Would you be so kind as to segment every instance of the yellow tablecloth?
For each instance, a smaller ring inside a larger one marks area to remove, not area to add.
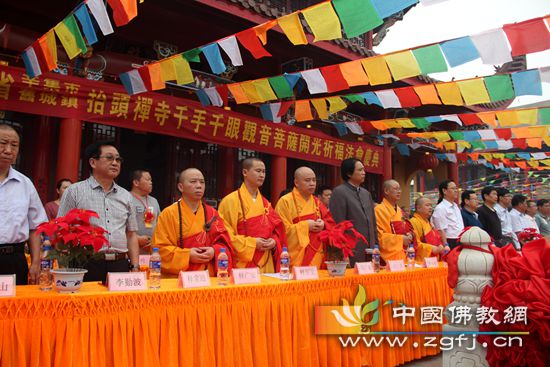
[[[135,292],[108,292],[106,288],[96,283],[85,283],[79,293],[66,295],[39,291],[37,286],[19,286],[16,298],[0,298],[0,366],[61,366],[65,367],[104,366],[237,366],[241,367],[258,366],[393,366],[428,355],[438,354],[438,349],[411,346],[414,340],[420,342],[421,336],[412,338],[405,346],[391,348],[385,344],[376,348],[342,348],[337,336],[314,336],[314,305],[342,305],[341,298],[345,298],[352,304],[360,283],[366,288],[368,301],[377,298],[382,302],[391,299],[397,304],[402,302],[411,307],[432,306],[446,306],[450,301],[451,294],[446,282],[447,268],[431,269],[418,269],[401,273],[382,273],[369,275],[353,275],[350,269],[344,278],[330,278],[322,271],[320,280],[283,282],[274,278],[262,277],[262,284],[256,285],[217,287],[183,290],[176,287],[176,279],[162,279],[162,290]],[[441,325],[420,326],[419,317],[403,326],[400,320],[392,318],[390,307],[386,307],[375,330],[419,331],[440,330]]]

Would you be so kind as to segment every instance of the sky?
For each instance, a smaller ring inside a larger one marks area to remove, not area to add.
[[[390,28],[388,33],[380,45],[374,48],[375,52],[382,54],[469,35],[496,28],[500,28],[505,24],[517,22],[550,14],[550,0],[444,0],[433,5],[425,6],[420,3],[407,12],[403,19]],[[446,81],[453,79],[461,79],[492,75],[495,68],[491,65],[483,65],[479,59],[451,69],[446,73],[437,73],[429,75],[437,80]],[[517,97],[510,107],[516,107],[541,101],[550,100],[550,84],[543,82],[543,96],[525,96]],[[550,49],[542,52],[527,55],[527,68],[535,68],[550,66]]]

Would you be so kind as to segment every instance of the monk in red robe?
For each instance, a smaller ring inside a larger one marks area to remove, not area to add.
[[[229,260],[230,268],[233,263],[233,250],[230,237],[222,219],[216,210],[202,201],[205,189],[205,182],[203,174],[197,169],[191,167],[181,172],[177,186],[182,195],[180,200],[163,210],[159,216],[153,237],[153,245],[158,248],[162,259],[162,273],[177,275],[181,271],[203,270],[208,269],[211,276],[217,276],[217,257],[221,249],[225,247]]]
[[[278,271],[280,254],[283,246],[286,246],[286,238],[284,226],[282,220],[272,207],[269,201],[262,196],[259,189],[263,184],[265,179],[265,165],[259,158],[247,158],[242,163],[242,172],[244,181],[240,188],[226,196],[219,205],[219,212],[225,223],[231,237],[237,268],[251,267],[258,267],[262,273],[268,273]]]

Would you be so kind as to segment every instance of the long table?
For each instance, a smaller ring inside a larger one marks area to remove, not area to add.
[[[262,284],[252,285],[182,289],[177,287],[176,279],[162,279],[161,289],[135,292],[110,292],[98,283],[85,283],[78,294],[65,294],[39,291],[37,286],[17,286],[17,297],[0,299],[0,366],[61,366],[65,367],[130,366],[278,366],[395,366],[411,360],[439,353],[439,349],[423,347],[419,336],[414,336],[402,347],[391,347],[385,343],[377,347],[342,347],[337,335],[314,335],[314,307],[320,305],[340,306],[344,297],[352,305],[359,285],[366,287],[367,299],[392,300],[394,305],[404,303],[409,307],[445,306],[450,302],[451,294],[447,284],[447,268],[442,268],[419,269],[398,273],[383,272],[369,275],[355,275],[349,269],[345,277],[331,278],[321,270],[319,280],[305,281],[284,281],[262,276]],[[420,325],[418,317],[403,325],[400,319],[393,319],[390,306],[381,307],[380,320],[371,330],[420,331],[439,331],[442,325]]]

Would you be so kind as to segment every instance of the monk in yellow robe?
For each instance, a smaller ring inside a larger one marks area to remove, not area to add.
[[[162,273],[176,275],[181,271],[203,270],[208,269],[211,276],[216,276],[217,270],[217,258],[221,249],[225,247],[229,260],[230,269],[233,263],[233,252],[230,237],[218,212],[213,208],[202,201],[205,189],[205,182],[203,174],[197,169],[189,168],[180,173],[177,187],[182,194],[181,199],[163,210],[159,216],[152,240],[154,246],[159,248],[159,252],[162,260]]]
[[[278,271],[281,251],[283,246],[286,246],[286,237],[283,223],[281,219],[275,212],[268,200],[263,197],[259,190],[265,179],[265,165],[259,158],[246,158],[242,164],[242,170],[244,181],[240,188],[223,198],[219,206],[219,212],[225,223],[231,238],[237,268],[252,267],[258,267],[262,273],[269,273]]]
[[[415,201],[415,212],[413,216],[410,220],[418,243],[418,249],[416,253],[416,261],[423,261],[425,257],[430,257],[434,256],[439,257],[439,255],[444,253],[445,250],[450,251],[448,246],[444,247],[443,242],[438,231],[434,229],[430,223],[429,219],[433,211],[432,204],[429,198],[421,197]]]
[[[320,268],[324,263],[325,257],[324,246],[319,237],[320,232],[325,229],[329,229],[336,225],[326,206],[314,195],[316,187],[316,177],[314,171],[307,167],[299,167],[294,174],[294,189],[289,193],[280,198],[276,207],[276,211],[282,219],[285,227],[291,266],[307,266],[311,265]]]

